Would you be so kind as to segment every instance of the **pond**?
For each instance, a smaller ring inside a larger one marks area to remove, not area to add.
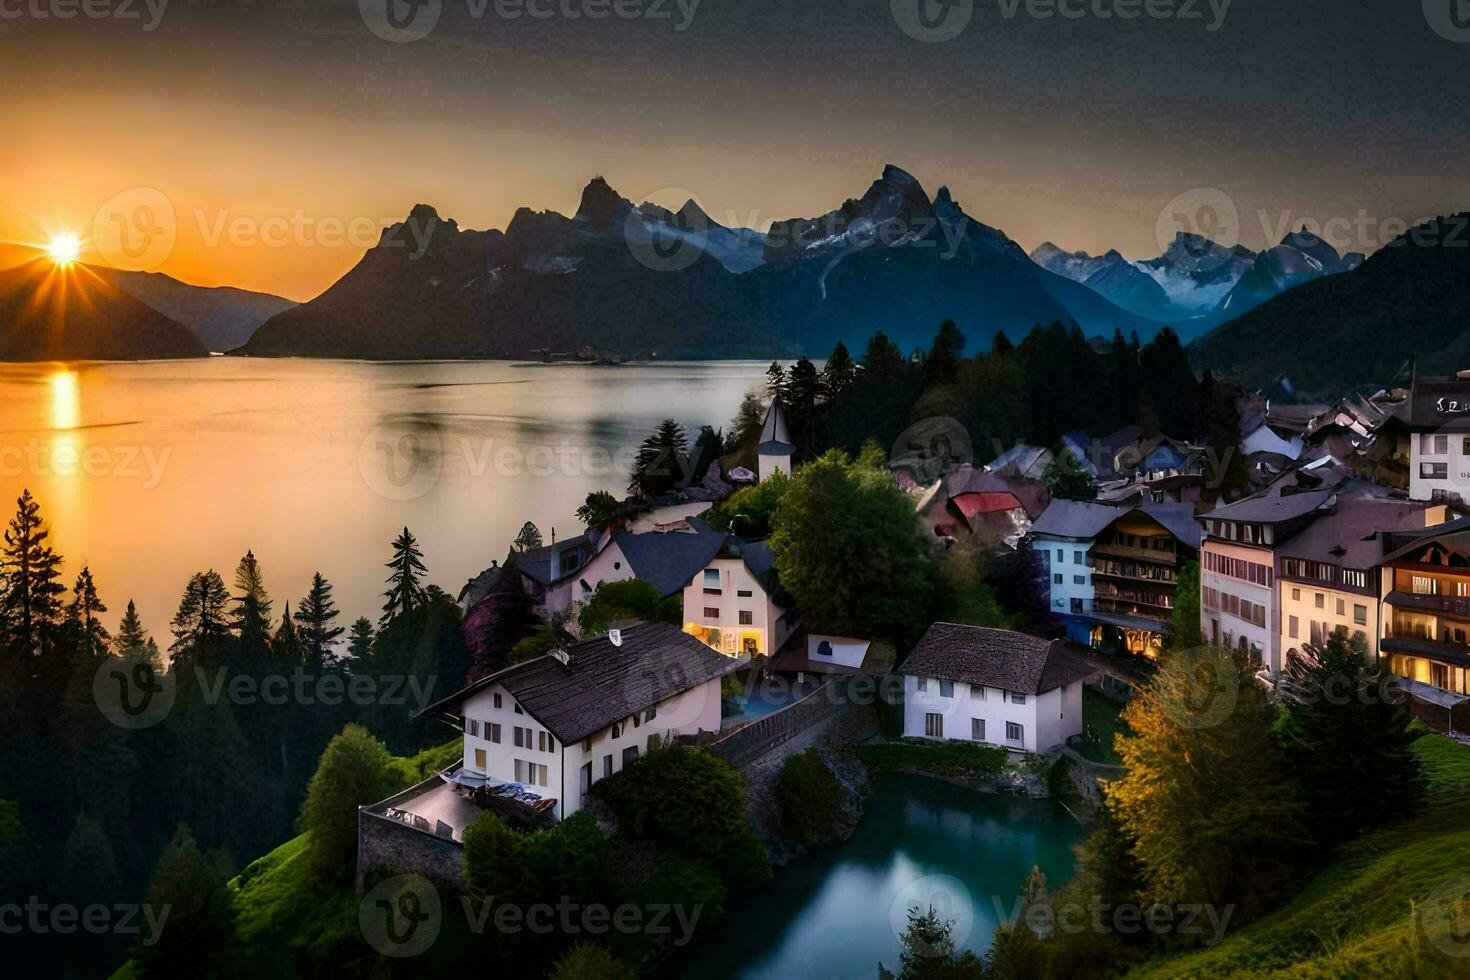
[[[849,842],[810,855],[777,872],[772,888],[738,907],[718,930],[671,965],[670,976],[702,978],[767,978],[771,980],[876,978],[879,962],[897,971],[900,935],[907,924],[907,908],[932,904],[953,920],[956,945],[984,954],[997,925],[1011,917],[1018,896],[1033,867],[1040,867],[1054,888],[1072,874],[1075,864],[1071,848],[1083,838],[1083,829],[1058,802],[985,794],[921,776],[882,776],[862,822]]]

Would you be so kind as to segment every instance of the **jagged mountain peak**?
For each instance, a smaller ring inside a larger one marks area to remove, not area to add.
[[[579,206],[574,218],[598,226],[610,225],[633,208],[632,203],[619,195],[601,175],[593,177],[583,190]]]

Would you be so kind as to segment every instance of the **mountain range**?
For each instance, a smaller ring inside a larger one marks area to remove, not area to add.
[[[593,349],[666,357],[826,355],[839,339],[858,346],[879,329],[905,349],[928,345],[940,321],[955,319],[975,349],[987,347],[997,332],[1024,333],[1037,323],[1074,323],[1089,334],[1136,331],[1146,341],[1164,324],[1124,309],[1082,284],[1038,266],[1007,235],[970,217],[942,186],[932,199],[913,176],[890,164],[865,192],[822,215],[776,221],[764,232],[719,224],[692,200],[675,212],[650,204],[635,205],[597,177],[586,186],[573,216],[520,208],[504,230],[470,231],[421,203],[351,270],[316,299],[271,318],[239,352],[259,356],[301,355],[373,358],[526,356],[545,350]]]
[[[1154,320],[1169,322],[1186,339],[1197,337],[1306,281],[1349,271],[1362,264],[1364,257],[1359,252],[1342,255],[1329,243],[1304,229],[1288,234],[1279,245],[1257,253],[1241,245],[1227,247],[1202,236],[1180,231],[1159,257],[1131,262],[1114,249],[1100,256],[1067,251],[1048,241],[1031,252],[1032,259],[1044,268],[1082,284],[1124,309]]]
[[[1335,398],[1356,385],[1388,385],[1413,361],[1421,372],[1448,374],[1470,366],[1470,224],[1469,213],[1438,218],[1412,229],[1372,255],[1357,268],[1338,275],[1315,275],[1195,341],[1188,349],[1192,362],[1257,388],[1273,387],[1306,399]]]
[[[11,352],[0,359],[139,359],[187,356],[231,350],[243,344],[266,319],[297,304],[277,296],[230,287],[199,287],[162,274],[127,271],[78,262],[60,269],[36,247],[0,245],[0,303],[8,313],[0,322],[0,349]],[[199,344],[164,342],[164,335],[174,333],[163,321],[189,329]],[[136,301],[162,317],[151,317],[127,300]],[[113,323],[116,336],[108,336],[108,323]]]

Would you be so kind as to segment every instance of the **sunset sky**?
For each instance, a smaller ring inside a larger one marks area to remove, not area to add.
[[[572,212],[587,178],[600,173],[625,196],[675,206],[694,195],[718,221],[763,226],[779,218],[820,213],[861,192],[889,161],[913,172],[931,193],[945,183],[972,217],[1003,229],[1028,249],[1043,241],[1140,258],[1158,254],[1157,218],[1168,202],[1196,188],[1221,188],[1239,208],[1239,238],[1257,248],[1285,225],[1334,220],[1351,224],[1352,247],[1371,252],[1392,224],[1470,207],[1464,99],[1470,47],[1440,34],[1415,0],[1234,0],[1218,27],[1208,0],[1199,0],[1200,19],[1037,19],[1001,0],[975,0],[970,23],[955,39],[925,44],[900,30],[889,0],[714,0],[656,1],[668,19],[505,19],[466,0],[444,0],[435,29],[424,39],[392,44],[371,32],[356,2],[166,3],[157,20],[143,0],[128,3],[137,19],[37,18],[58,0],[0,0],[0,61],[5,67],[0,119],[0,241],[41,242],[62,229],[90,238],[110,203],[158,202],[172,214],[172,242],[143,264],[192,282],[238,285],[307,300],[349,269],[380,228],[425,201],[467,227],[504,227],[517,206]],[[556,0],[578,11],[599,0]]]

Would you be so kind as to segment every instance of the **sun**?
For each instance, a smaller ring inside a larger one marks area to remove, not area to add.
[[[77,260],[80,252],[80,242],[77,235],[70,233],[61,233],[52,237],[46,248],[48,255],[54,263],[60,266],[68,266]]]

